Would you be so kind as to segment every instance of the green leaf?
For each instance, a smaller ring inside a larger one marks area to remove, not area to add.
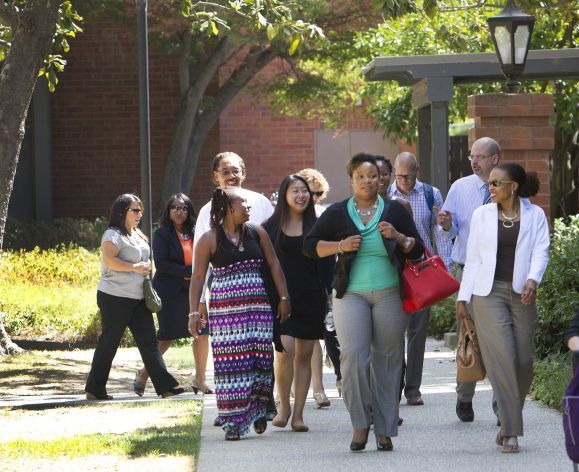
[[[293,55],[297,49],[300,44],[301,40],[302,39],[298,36],[292,40],[292,41],[288,51],[289,55]]]
[[[436,13],[438,5],[438,4],[437,0],[424,0],[423,3],[423,9],[425,12],[429,17],[433,17]]]
[[[268,23],[267,19],[259,12],[258,13],[258,26],[257,24],[258,29],[261,29],[262,27],[266,27]]]
[[[209,20],[209,23],[211,27],[212,34],[216,36],[219,34],[219,31],[214,21],[213,20]]]
[[[267,27],[266,32],[268,40],[271,41],[277,36],[277,29],[278,28],[274,27],[271,23],[267,25]]]

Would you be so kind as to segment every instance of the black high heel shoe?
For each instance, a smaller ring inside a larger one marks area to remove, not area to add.
[[[353,452],[359,452],[365,449],[368,437],[369,430],[370,429],[366,430],[366,437],[364,441],[362,442],[356,442],[352,441],[350,444],[350,451]]]
[[[163,398],[167,398],[171,397],[184,393],[184,389],[182,388],[180,388],[174,387],[165,392],[160,395]]]
[[[94,394],[90,392],[85,392],[86,394],[86,399],[89,400],[111,400],[114,398],[110,395],[106,394]]]
[[[391,439],[392,438],[386,437],[386,438],[382,443],[377,437],[377,450],[383,452],[388,451],[392,451],[393,449],[393,445]]]

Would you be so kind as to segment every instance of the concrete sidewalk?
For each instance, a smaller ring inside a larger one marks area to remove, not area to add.
[[[488,381],[478,384],[474,401],[475,419],[474,423],[461,423],[455,415],[455,371],[454,354],[443,348],[441,343],[428,339],[422,389],[425,406],[406,406],[404,399],[399,412],[405,423],[399,428],[399,437],[393,438],[394,452],[377,452],[372,433],[365,451],[357,454],[350,453],[351,426],[348,414],[334,387],[335,377],[329,369],[325,369],[324,380],[326,391],[332,402],[331,407],[321,410],[314,409],[313,400],[307,403],[304,418],[311,431],[307,433],[293,433],[290,428],[280,429],[269,425],[265,434],[259,436],[252,432],[238,442],[225,442],[223,430],[212,425],[216,412],[215,396],[205,396],[205,402],[199,468],[199,472],[211,472],[243,470],[284,471],[295,469],[304,472],[367,470],[408,471],[457,471],[466,472],[489,471],[516,471],[535,472],[572,471],[572,464],[566,457],[560,413],[527,399],[524,414],[526,435],[518,440],[522,451],[518,454],[501,454],[494,442],[497,429],[491,407],[492,392]]]

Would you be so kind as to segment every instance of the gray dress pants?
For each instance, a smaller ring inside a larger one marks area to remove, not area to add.
[[[513,291],[511,282],[495,281],[489,295],[485,297],[473,296],[474,313],[473,318],[487,373],[492,385],[498,408],[502,434],[506,436],[523,436],[523,423],[522,412],[526,396],[531,386],[533,370],[533,344],[534,332],[537,322],[537,312],[535,304],[525,306],[521,302],[521,295]]]
[[[430,315],[430,308],[408,315],[409,321],[407,332],[408,341],[407,344],[407,353],[404,394],[407,399],[416,396],[421,395],[420,388],[422,379],[425,348],[428,326]]]
[[[354,429],[368,429],[373,421],[375,434],[396,437],[398,432],[399,398],[400,380],[404,347],[404,334],[409,319],[402,309],[399,287],[395,287],[377,291],[361,292],[348,292],[340,299],[334,298],[334,320],[341,350],[340,358],[343,397]]]

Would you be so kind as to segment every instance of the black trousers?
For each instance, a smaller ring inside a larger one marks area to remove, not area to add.
[[[327,352],[332,362],[337,381],[339,381],[343,378],[341,376],[340,363],[340,355],[339,344],[337,336],[336,331],[327,331],[324,327],[324,340]]]
[[[156,392],[159,396],[179,384],[167,370],[162,356],[159,350],[155,332],[152,314],[145,306],[144,300],[140,300],[110,295],[98,290],[97,295],[97,303],[101,312],[102,331],[94,354],[90,372],[88,376],[85,391],[98,395],[106,394],[106,386],[114,357],[126,328],[130,330],[140,352],[141,357],[153,384]]]

